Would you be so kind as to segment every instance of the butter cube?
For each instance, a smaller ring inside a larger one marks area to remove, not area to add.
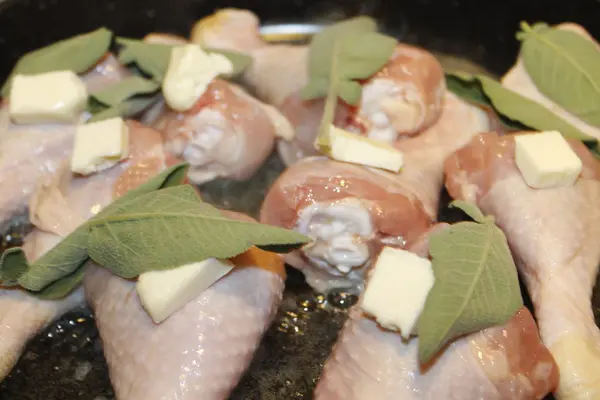
[[[171,56],[162,89],[166,102],[172,109],[182,112],[191,109],[194,105],[204,93],[213,79],[222,74],[228,74],[233,72],[233,65],[228,58],[220,54],[204,52],[200,46],[195,44],[188,44],[172,48]]]
[[[208,259],[203,261],[189,264],[169,270],[145,272],[139,276],[136,289],[142,305],[156,323],[160,323],[200,295],[205,290],[228,273],[235,267],[233,263],[227,260]]]
[[[328,155],[335,160],[378,168],[395,172],[399,172],[404,163],[403,153],[391,146],[344,130],[331,125],[329,139],[329,148]]]
[[[54,123],[74,123],[79,119],[86,105],[88,96],[87,88],[80,78],[72,71],[59,71],[29,76],[21,75],[16,75],[13,80],[9,97],[9,109],[11,118],[14,123],[21,124]]]
[[[538,189],[571,185],[577,180],[582,168],[582,162],[559,131],[547,131],[539,133],[519,135],[515,136],[515,158],[516,164],[528,186]]]
[[[74,147],[71,162],[71,170],[76,173],[87,175],[107,169],[115,165],[121,160],[128,156],[129,148],[129,129],[122,118],[118,117],[93,123],[78,126],[74,141]]]
[[[372,317],[382,326],[387,329],[401,332],[402,336],[407,339],[413,334],[416,324],[425,304],[429,292],[434,285],[435,279],[430,260],[420,257],[413,253],[403,250],[384,246],[373,268],[364,293],[361,307],[364,313]]]

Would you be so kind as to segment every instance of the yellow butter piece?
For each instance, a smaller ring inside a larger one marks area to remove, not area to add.
[[[394,172],[399,172],[404,163],[404,157],[402,152],[389,145],[344,130],[331,125],[329,130],[327,154],[335,160],[368,166],[382,169]]]
[[[202,96],[213,79],[222,74],[228,74],[233,72],[233,65],[228,58],[220,54],[204,52],[200,46],[196,44],[187,44],[180,46],[174,47],[172,51],[171,56],[162,89],[166,102],[172,109],[182,112],[191,109],[201,96]]]
[[[78,126],[74,141],[74,147],[71,162],[71,170],[76,173],[87,175],[107,169],[115,165],[121,160],[127,157],[129,152],[129,128],[122,118],[118,117],[93,123]]]
[[[189,264],[171,270],[145,272],[139,276],[136,289],[142,305],[156,323],[160,323],[194,299],[201,293],[229,272],[234,266],[233,262],[226,260],[208,259],[203,261]]]
[[[577,180],[582,168],[582,162],[559,131],[548,131],[539,133],[520,135],[515,135],[515,158],[516,164],[528,186],[539,189],[571,185]]]
[[[16,75],[13,80],[9,97],[9,108],[11,119],[18,124],[61,123],[74,123],[79,119],[86,105],[88,96],[87,88],[80,78],[72,71],[57,71],[42,74],[26,76],[22,75]]]
[[[428,295],[435,281],[431,261],[404,250],[384,246],[372,270],[363,296],[362,311],[371,316],[382,326],[388,329],[401,332],[402,336],[407,339],[414,333],[416,324],[423,309]]]

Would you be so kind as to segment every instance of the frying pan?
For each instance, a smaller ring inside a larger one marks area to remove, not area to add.
[[[141,37],[152,31],[187,35],[196,20],[218,8],[233,7],[250,9],[258,14],[265,23],[264,33],[271,39],[291,35],[303,38],[320,24],[361,14],[376,18],[384,30],[404,41],[422,46],[440,55],[451,55],[477,64],[493,75],[500,75],[509,68],[517,55],[518,45],[514,35],[521,20],[555,23],[571,21],[581,24],[595,37],[600,37],[600,0],[504,0],[500,1],[466,0],[239,0],[213,1],[191,0],[0,0],[0,80],[4,80],[17,59],[25,52],[63,38],[105,26],[122,36]],[[311,399],[311,392],[346,316],[346,309],[356,301],[355,295],[345,293],[332,293],[326,297],[313,295],[299,272],[288,269],[289,275],[284,299],[275,322],[266,335],[249,370],[233,394],[231,399]],[[67,314],[32,341],[10,376],[0,386],[0,400],[109,400],[114,398],[93,317],[87,309]],[[216,182],[202,188],[204,198],[222,207],[255,214],[265,190],[283,168],[276,156],[272,156],[252,180],[244,183]],[[19,223],[4,237],[4,241],[12,241],[27,230],[27,224]],[[596,320],[600,325],[600,285],[596,284],[593,301]],[[441,218],[447,221],[459,220],[461,215],[449,212],[442,203]],[[455,62],[445,56],[444,62]]]

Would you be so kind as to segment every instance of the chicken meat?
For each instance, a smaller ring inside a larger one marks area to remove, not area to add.
[[[572,186],[541,189],[533,189],[526,184],[515,162],[513,135],[499,136],[494,133],[485,133],[477,136],[465,147],[449,158],[446,163],[446,186],[452,197],[476,203],[484,212],[495,217],[497,223],[505,232],[521,273],[524,277],[533,302],[542,340],[552,353],[560,369],[560,382],[557,393],[559,399],[600,399],[600,332],[595,323],[591,302],[591,297],[600,261],[600,164],[579,141],[568,140],[571,146],[583,163],[582,174]]]
[[[261,222],[298,230],[314,238],[316,242],[288,256],[288,263],[302,270],[315,290],[323,292],[335,287],[352,287],[361,289],[364,271],[383,243],[404,246],[416,238],[436,220],[440,193],[443,185],[443,164],[446,157],[465,144],[477,133],[489,129],[489,120],[486,112],[466,104],[452,94],[447,92],[441,117],[434,125],[419,135],[400,141],[395,145],[405,153],[405,164],[400,174],[392,174],[378,170],[316,158],[309,158],[288,168],[273,185],[266,197],[261,210]]]
[[[191,110],[182,113],[168,109],[163,101],[148,111],[143,121],[150,124],[162,133],[167,151],[189,163],[189,179],[196,184],[202,184],[218,178],[245,180],[253,175],[272,151],[276,136],[289,135],[290,130],[285,120],[276,109],[259,101],[248,94],[240,87],[218,79],[210,83],[205,93]]]
[[[0,231],[5,230],[10,220],[14,215],[24,212],[38,180],[43,176],[49,173],[55,173],[58,167],[64,159],[70,157],[72,150],[72,144],[76,126],[69,124],[37,125],[20,125],[12,123],[9,114],[8,100],[4,99],[0,107],[0,185],[3,189],[4,195],[0,197]],[[94,92],[122,79],[129,74],[127,70],[119,64],[115,57],[109,54],[89,72],[83,78],[89,92]]]
[[[505,325],[493,327],[456,339],[447,346],[440,355],[424,366],[420,364],[418,358],[418,337],[406,342],[399,333],[383,329],[372,319],[363,314],[360,307],[361,298],[351,311],[331,355],[326,362],[315,392],[315,399],[331,400],[335,399],[354,400],[370,399],[377,400],[401,399],[406,400],[470,400],[474,399],[497,400],[528,400],[541,399],[557,386],[558,371],[555,363],[547,348],[540,342],[538,331],[532,316],[526,308],[522,308]],[[428,254],[427,233],[409,249],[422,257]],[[444,229],[441,224],[431,230]]]
[[[164,168],[166,162],[175,162],[166,158],[159,133],[134,122],[130,122],[130,157],[111,169],[86,177],[73,177],[66,162],[62,163],[53,174],[44,175],[38,182],[31,199],[30,219],[35,229],[25,237],[23,248],[29,261],[35,260],[52,248],[83,222],[97,213],[115,198],[136,187]],[[0,286],[0,381],[6,377],[18,359],[28,341],[47,325],[67,311],[84,303],[83,289],[79,288],[63,299],[54,301],[41,300],[17,288],[8,288]]]
[[[285,273],[281,256],[253,248],[232,260],[237,267],[160,324],[155,324],[143,308],[138,297],[134,282],[123,279],[102,268],[96,267],[88,270],[84,279],[86,293],[94,312],[104,346],[104,350],[117,399],[136,400],[158,399],[171,400],[199,399],[218,400],[227,398],[250,363],[264,333],[274,317],[283,294]]]

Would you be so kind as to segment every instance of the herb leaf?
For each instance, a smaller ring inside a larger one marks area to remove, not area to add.
[[[85,265],[89,258],[87,249],[89,236],[89,227],[85,224],[78,228],[55,246],[32,263],[28,263],[22,248],[13,248],[5,251],[0,259],[0,281],[4,284],[17,284],[27,290],[43,298],[60,298],[65,296],[73,290],[81,281]],[[130,191],[100,212],[95,218],[102,218],[120,209],[123,204],[137,197],[164,187],[181,184],[186,175],[187,164],[180,164],[166,170],[139,187]]]
[[[90,230],[89,252],[92,259],[122,277],[131,278],[150,270],[162,270],[210,258],[230,258],[242,253],[252,246],[289,251],[310,242],[310,238],[295,232],[276,227],[226,218],[214,207],[201,201],[192,187],[185,185],[162,190],[139,197],[126,204],[117,212],[105,217],[92,220],[89,224]]]
[[[100,91],[91,95],[88,104],[88,110],[92,113],[92,117],[87,122],[94,122],[106,119],[120,116],[126,118],[134,116],[148,107],[157,99],[153,94],[158,91],[159,85],[155,82],[139,76],[131,76]]]
[[[143,72],[149,76],[158,83],[162,83],[166,74],[170,60],[171,52],[174,45],[154,43],[150,43],[139,40],[123,38],[117,38],[115,41],[123,47],[119,54],[119,61],[125,65],[134,64]],[[232,77],[241,73],[245,68],[249,66],[252,60],[250,56],[237,52],[212,49],[203,49],[208,52],[221,54],[228,58],[233,65],[233,72],[225,77]]]
[[[136,95],[149,94],[156,92],[159,88],[158,84],[152,81],[143,78],[139,76],[130,76],[91,95],[96,101],[110,107],[118,105],[124,101]]]
[[[592,41],[574,32],[550,27],[544,23],[538,23],[532,27],[522,21],[521,26],[522,31],[517,34],[517,38],[522,42],[520,56],[527,72],[540,92],[572,114],[577,116],[584,121],[595,126],[600,126],[600,60],[600,51]]]
[[[419,341],[419,357],[422,364],[427,363],[448,343],[455,338],[493,326],[505,323],[523,306],[516,267],[503,232],[494,224],[493,218],[486,217],[480,222],[460,222],[430,237],[430,251],[435,278],[435,283],[429,294],[418,323]],[[476,206],[461,202],[453,205],[478,218],[483,216]]]
[[[118,37],[115,42],[123,47],[119,53],[118,60],[125,65],[134,64],[143,72],[148,75],[158,83],[161,83],[164,79],[171,55],[172,45],[153,43],[149,43],[139,40],[123,38]]]
[[[12,79],[16,74],[32,75],[55,71],[66,70],[70,70],[79,74],[86,72],[100,60],[108,52],[112,39],[112,32],[105,28],[100,28],[92,32],[80,35],[60,41],[40,49],[28,53],[21,57],[13,69],[8,79],[2,87],[0,91],[0,96],[7,96],[9,93]]]
[[[480,83],[476,79],[472,79],[459,72],[446,73],[446,83],[447,89],[466,101],[473,104],[484,108],[493,109],[492,103],[483,91]],[[520,123],[512,120],[502,115],[498,115],[500,123],[508,131],[518,131],[527,129],[527,127]]]
[[[454,208],[458,208],[466,214],[474,221],[478,223],[486,223],[486,218],[482,212],[475,204],[460,200],[455,200],[449,204],[449,207]]]
[[[159,98],[155,96],[137,96],[126,100],[119,104],[108,108],[97,102],[91,100],[88,108],[92,113],[92,117],[86,122],[88,123],[100,121],[106,119],[117,117],[129,118],[137,115],[141,112],[145,110],[158,100]]]
[[[479,75],[475,76],[464,73],[458,74],[449,74],[458,82],[462,81],[463,85],[468,85],[477,84],[481,86],[481,90],[486,97],[490,99],[495,111],[501,115],[518,122],[531,129],[540,131],[549,130],[556,130],[561,132],[564,137],[582,141],[592,149],[596,149],[597,143],[597,139],[587,135],[574,126],[570,124],[541,105],[503,86],[498,82],[490,78]]]
[[[381,34],[376,32],[377,28],[375,21],[368,17],[357,17],[332,25],[314,36],[310,46],[309,63],[309,81],[307,85],[302,91],[302,97],[307,100],[322,98],[327,96],[332,76],[332,66],[335,65],[335,73],[340,82],[336,87],[338,95],[346,102],[351,105],[356,105],[360,99],[361,90],[359,85],[352,80],[369,78],[381,69],[390,59],[397,44],[396,39]]]

